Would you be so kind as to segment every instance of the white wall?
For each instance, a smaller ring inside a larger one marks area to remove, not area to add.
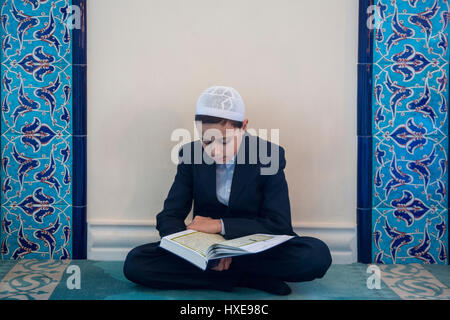
[[[228,85],[238,90],[245,101],[250,128],[280,128],[280,143],[286,150],[287,167],[285,171],[289,186],[293,223],[299,233],[317,235],[331,247],[335,262],[355,262],[356,180],[357,164],[356,131],[358,0],[169,0],[94,0],[88,2],[88,187],[89,257],[93,259],[121,259],[133,245],[159,240],[154,229],[155,215],[160,211],[175,174],[176,166],[170,159],[171,148],[178,143],[170,140],[172,130],[185,127],[194,133],[193,120],[196,100],[202,91],[212,85]]]

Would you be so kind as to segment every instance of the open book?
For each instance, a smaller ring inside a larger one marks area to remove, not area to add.
[[[205,233],[193,230],[187,230],[166,236],[161,239],[160,246],[161,247],[181,257],[197,266],[203,270],[214,264],[214,260],[222,258],[261,252],[278,245],[294,237],[295,236],[281,235],[255,234],[229,240],[225,240],[220,234],[213,234]]]

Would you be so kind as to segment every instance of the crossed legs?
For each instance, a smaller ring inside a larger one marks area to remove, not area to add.
[[[287,242],[258,254],[234,257],[229,269],[224,271],[202,270],[189,262],[159,247],[159,242],[150,243],[139,246],[129,252],[124,263],[124,275],[131,281],[148,287],[160,289],[179,289],[200,288],[230,291],[238,284],[239,277],[243,275],[265,277],[273,277],[284,281],[295,282],[310,281],[324,276],[332,261],[329,249],[325,243],[318,239],[310,237],[295,237]]]

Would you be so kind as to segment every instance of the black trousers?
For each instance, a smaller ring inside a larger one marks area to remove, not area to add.
[[[290,282],[310,281],[324,276],[332,261],[329,249],[325,243],[318,239],[310,237],[295,237],[280,245],[260,253],[233,257],[229,270],[219,271],[208,269],[204,271],[187,261],[159,247],[159,242],[144,244],[133,249],[128,253],[124,265],[124,275],[132,282],[153,288],[162,289],[187,289],[200,288],[230,291],[238,284],[238,279],[243,275],[273,277]]]

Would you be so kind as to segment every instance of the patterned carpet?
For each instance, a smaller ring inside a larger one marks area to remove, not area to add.
[[[367,279],[374,273],[367,273],[367,265],[362,264],[340,265],[332,265],[325,277],[310,282],[296,283],[289,283],[293,291],[289,296],[276,296],[248,288],[236,288],[230,293],[208,290],[155,290],[136,285],[124,278],[122,271],[123,261],[105,262],[82,260],[63,261],[33,260],[23,260],[19,261],[0,261],[0,299],[77,300],[171,300],[175,299],[198,300],[223,300],[291,299],[300,300],[373,300],[450,299],[450,266],[413,264],[407,265],[379,265],[381,272],[380,289],[367,289]],[[76,277],[79,273],[80,289],[76,289]]]

